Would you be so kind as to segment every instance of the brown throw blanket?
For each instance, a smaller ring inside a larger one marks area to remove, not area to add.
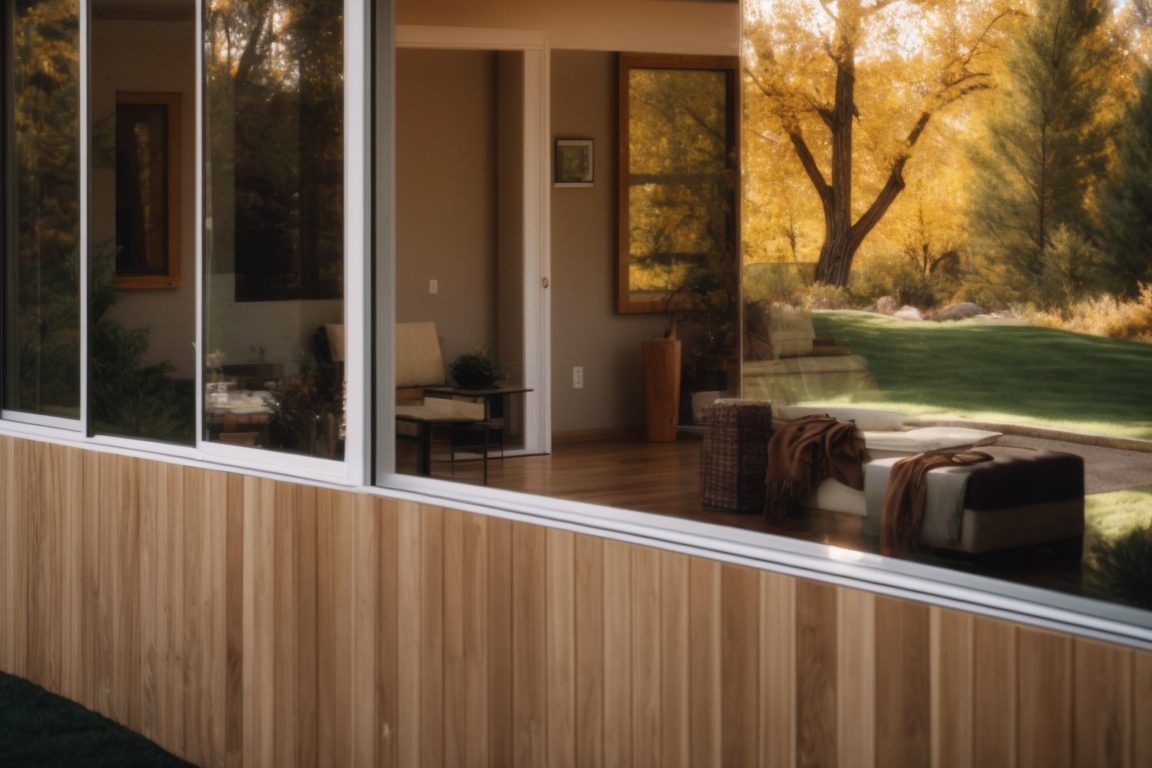
[[[863,463],[865,452],[863,435],[852,421],[841,421],[825,415],[816,414],[790,421],[774,431],[767,448],[768,456],[766,483],[765,516],[771,520],[780,520],[785,516],[796,499],[815,488],[823,480],[830,477],[857,489],[863,489]]]
[[[918,539],[927,504],[927,472],[940,467],[972,464],[991,460],[992,456],[981,451],[942,450],[923,453],[899,460],[893,464],[885,491],[881,515],[881,547],[887,549],[912,546]]]

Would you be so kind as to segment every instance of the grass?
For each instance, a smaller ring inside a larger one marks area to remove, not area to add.
[[[102,716],[23,679],[0,673],[0,765],[10,768],[190,768],[190,764],[168,753],[152,742]]]
[[[1086,496],[1084,537],[1085,585],[1089,594],[1141,608],[1152,609],[1152,485],[1109,493]]]
[[[829,336],[867,359],[880,391],[856,393],[852,402],[895,408],[914,415],[1016,423],[1128,438],[1152,439],[1152,344],[1104,338],[1048,328],[975,320],[946,323],[904,321],[870,313],[837,311],[812,313],[817,335]]]

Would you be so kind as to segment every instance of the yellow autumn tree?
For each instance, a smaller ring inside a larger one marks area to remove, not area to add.
[[[815,231],[819,244],[814,275],[817,282],[846,287],[857,252],[888,214],[908,183],[910,159],[926,145],[929,128],[961,100],[993,86],[989,53],[1001,25],[1016,12],[1003,0],[942,0],[933,3],[910,0],[846,0],[836,3],[817,0],[760,0],[745,5],[748,158],[765,153],[776,174],[786,173],[789,165],[800,168],[809,202],[802,226],[806,239]],[[751,170],[746,180],[752,190],[760,181]]]

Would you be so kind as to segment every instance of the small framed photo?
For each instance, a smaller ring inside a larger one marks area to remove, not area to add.
[[[592,187],[594,182],[594,171],[593,138],[561,138],[555,140],[554,169],[554,187]]]

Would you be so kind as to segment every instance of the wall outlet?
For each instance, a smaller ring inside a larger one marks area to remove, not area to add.
[[[584,368],[581,366],[574,366],[572,370],[572,385],[574,389],[582,389],[584,386]]]
[[[437,279],[430,279],[428,285],[428,290],[429,294],[433,295],[438,294],[438,288],[439,288]]]

